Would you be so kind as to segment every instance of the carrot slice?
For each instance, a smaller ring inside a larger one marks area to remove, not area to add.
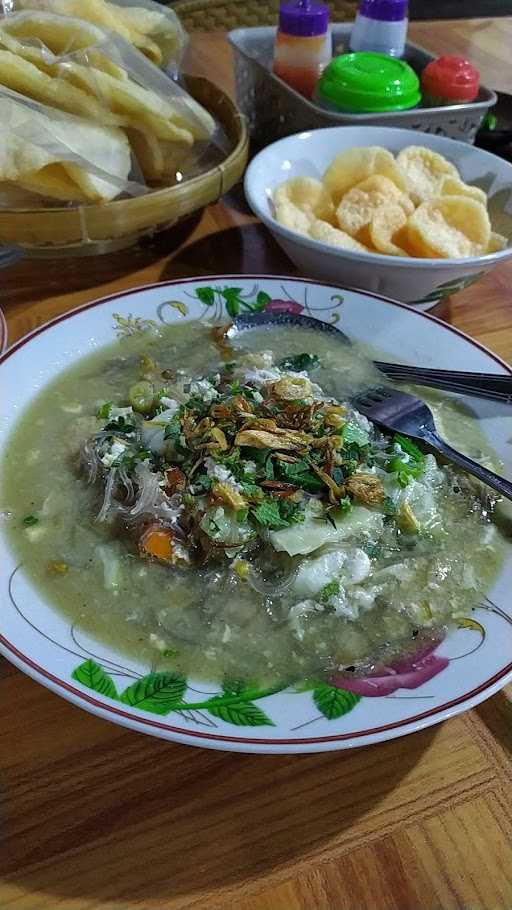
[[[173,543],[174,535],[169,529],[156,526],[151,526],[142,536],[139,545],[143,554],[149,555],[163,561],[170,562],[173,560]]]

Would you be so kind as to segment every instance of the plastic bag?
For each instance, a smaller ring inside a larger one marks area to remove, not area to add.
[[[112,0],[115,5],[132,11],[129,15],[133,18],[137,17],[140,22],[143,18],[132,12],[144,10],[149,15],[144,16],[147,30],[145,34],[159,46],[162,54],[161,66],[166,69],[168,73],[174,77],[178,74],[179,68],[188,43],[188,36],[175,11],[170,7],[165,7],[153,0]]]
[[[0,203],[6,206],[27,204],[31,194],[71,203],[109,201],[121,195],[137,196],[147,191],[143,176],[137,173],[137,164],[133,161],[129,144],[124,132],[117,128],[103,126],[47,107],[6,89],[0,89],[0,119],[3,125],[0,147],[0,174],[1,188]]]
[[[104,31],[91,23],[51,13],[26,11],[9,15],[0,20],[0,101],[3,106],[5,128],[0,139],[0,181],[9,180],[25,190],[59,200],[66,199],[63,189],[73,168],[78,168],[69,197],[70,202],[110,200],[124,194],[137,195],[156,185],[168,185],[194,175],[207,155],[221,155],[224,147],[222,134],[211,115],[182,88],[116,33]],[[9,156],[14,156],[16,167],[8,168]],[[73,137],[72,119],[80,118]],[[32,164],[38,180],[28,176]],[[59,171],[59,180],[54,179],[56,167]]]
[[[140,50],[155,64],[168,70],[173,76],[177,74],[187,42],[187,36],[174,10],[164,7],[153,0],[0,0],[0,13],[6,15],[26,10],[32,10],[55,13],[85,20],[107,31],[113,31]]]

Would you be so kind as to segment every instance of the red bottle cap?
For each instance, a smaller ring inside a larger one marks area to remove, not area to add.
[[[478,96],[480,73],[471,63],[461,56],[443,56],[430,62],[423,71],[421,77],[421,86],[423,92],[435,97],[456,102],[471,102]]]

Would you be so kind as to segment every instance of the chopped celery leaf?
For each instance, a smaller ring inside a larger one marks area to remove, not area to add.
[[[346,446],[353,444],[361,448],[369,445],[369,434],[355,423],[349,422],[342,427],[341,434]]]
[[[267,499],[255,508],[251,510],[251,514],[260,525],[276,530],[284,528],[289,526],[290,522],[281,516],[278,502],[273,500]]]
[[[302,353],[285,358],[278,364],[280,369],[295,372],[311,371],[320,367],[320,359],[316,354]]]

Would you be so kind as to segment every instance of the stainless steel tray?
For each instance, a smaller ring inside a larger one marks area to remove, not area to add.
[[[249,121],[251,135],[257,143],[264,144],[300,131],[338,125],[383,125],[412,129],[445,136],[473,144],[478,129],[489,108],[496,104],[497,96],[493,91],[481,85],[478,100],[472,103],[429,108],[414,108],[406,111],[377,114],[357,114],[330,112],[307,100],[273,74],[271,70],[275,32],[274,27],[257,27],[232,30],[228,36],[234,52],[237,104]],[[434,56],[416,45],[407,44],[404,57],[419,73]],[[340,53],[347,48],[351,25],[340,23],[332,26],[334,52]]]

